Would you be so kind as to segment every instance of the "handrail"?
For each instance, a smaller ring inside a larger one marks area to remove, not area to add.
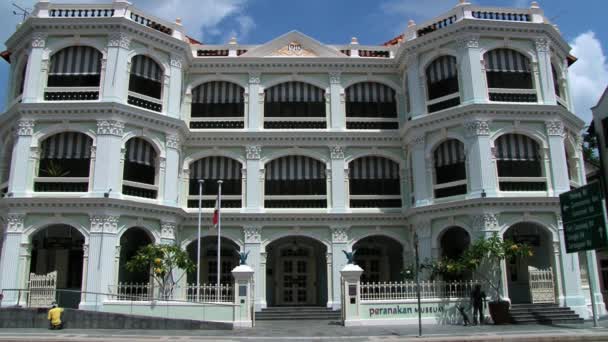
[[[461,180],[445,183],[436,184],[432,187],[436,190],[454,187],[457,186],[466,185],[467,183],[467,179],[462,179],[464,180]]]
[[[326,121],[326,116],[310,117],[269,117],[267,116],[263,118],[265,122],[319,122]]]
[[[149,190],[158,190],[158,185],[154,185],[143,183],[125,180],[123,180],[123,185]]]
[[[265,195],[264,199],[267,200],[320,200],[327,199],[327,195]]]
[[[547,177],[499,177],[499,182],[513,182],[530,183],[541,182],[545,182],[547,181]]]
[[[346,120],[348,122],[395,122],[399,122],[399,118],[392,118],[372,117],[358,117],[348,116],[348,114],[347,113]]]
[[[446,95],[432,100],[427,100],[426,102],[427,106],[433,105],[439,103],[456,98],[460,98],[460,92],[458,91],[451,94]]]
[[[160,105],[164,104],[162,103],[164,102],[160,99],[154,98],[146,95],[131,91],[129,91],[128,94],[128,96],[136,97],[137,98],[150,102]]]
[[[89,177],[34,177],[34,182],[45,183],[88,183],[89,181]]]
[[[191,117],[190,120],[192,122],[207,122],[228,121],[244,121],[244,116],[240,116],[242,117]]]

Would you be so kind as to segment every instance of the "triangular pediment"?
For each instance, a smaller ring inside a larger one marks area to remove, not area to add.
[[[255,48],[242,55],[242,57],[345,57],[338,50],[330,46],[325,45],[314,39],[297,31],[292,31],[273,40]]]

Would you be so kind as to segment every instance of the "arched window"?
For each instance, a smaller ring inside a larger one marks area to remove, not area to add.
[[[322,162],[305,156],[287,156],[273,160],[266,164],[265,177],[265,208],[327,208],[327,202],[326,165]]]
[[[264,119],[264,128],[271,129],[287,129],[310,128],[323,129],[327,127],[326,116],[325,91],[322,89],[307,83],[293,81],[276,85],[265,90]]]
[[[21,66],[21,70],[16,71],[16,77],[14,83],[15,88],[14,89],[14,98],[16,98],[22,95],[24,90],[25,85],[25,81],[27,69],[27,62],[24,62],[22,68]],[[24,56],[24,60],[27,61],[28,57],[29,56]]]
[[[199,196],[199,180],[204,180],[202,207],[207,208],[214,208],[218,190],[218,180],[222,180],[222,197],[221,204],[222,208],[240,208],[242,205],[242,164],[236,160],[225,157],[214,156],[201,159],[195,162],[190,165],[190,174],[188,204],[188,208],[197,208]]]
[[[143,55],[138,55],[132,58],[129,82],[129,88],[128,103],[140,107],[158,112],[162,112],[162,85],[163,71],[160,65],[151,58]]]
[[[190,128],[197,129],[239,128],[244,128],[244,88],[234,83],[223,81],[214,81],[201,84],[192,90],[192,98]]]
[[[566,157],[566,162],[570,187],[572,189],[577,188],[583,185],[580,179],[577,166],[578,162],[577,157],[577,153],[567,141],[564,148]]]
[[[390,208],[399,208],[402,206],[400,186],[399,164],[387,158],[372,156],[368,156],[353,160],[349,165],[349,182],[350,208],[367,208],[371,207]]]
[[[89,188],[89,180],[92,139],[88,136],[82,133],[74,132],[64,132],[47,137],[41,144],[40,157],[37,176],[34,182],[34,190],[37,192],[87,192]]]
[[[12,152],[14,144],[11,138],[8,138],[0,149],[0,153],[2,153],[0,161],[0,198],[3,198],[8,192],[10,175],[10,171],[12,163]]]
[[[501,48],[489,51],[484,56],[484,60],[490,101],[507,102],[537,102],[538,98],[533,79],[531,65],[529,58],[519,52],[514,50]]]
[[[555,67],[555,66],[552,62],[551,68],[552,66],[552,76],[555,92],[555,96],[556,94],[558,104],[566,108],[567,106],[566,98],[565,94],[565,90],[560,81],[560,75],[558,72],[559,69]]]
[[[63,49],[51,56],[50,67],[48,76],[47,87],[45,91],[45,101],[51,101],[80,100],[97,100],[99,97],[99,90],[101,75],[102,54],[97,49],[86,46],[72,46]]]
[[[226,295],[225,291],[232,294],[233,277],[231,271],[239,264],[239,255],[240,247],[233,241],[225,237],[221,237],[220,262],[220,284],[227,286],[222,289],[222,298]],[[218,248],[216,236],[201,237],[200,244],[200,261],[201,269],[199,270],[201,284],[208,285],[213,284],[217,284],[217,252]],[[196,299],[196,282],[196,270],[187,274],[187,282],[189,285],[188,298],[190,302]],[[200,300],[204,302],[216,302],[216,287],[201,287]],[[187,246],[186,250],[192,262],[197,264],[197,252],[198,242],[195,240]]]
[[[401,272],[403,271],[403,246],[397,241],[391,238],[383,236],[370,236],[357,241],[353,246],[353,250],[356,251],[355,256],[355,263],[363,269],[361,280],[362,283],[394,282],[402,280]]]
[[[441,56],[434,60],[426,69],[427,91],[427,110],[430,113],[460,105],[460,99],[458,73],[457,59],[453,56]]]
[[[147,198],[156,199],[158,190],[156,169],[157,159],[157,153],[153,146],[143,138],[132,138],[126,143],[122,193],[126,195]]]
[[[466,159],[465,155],[464,144],[458,140],[454,139],[450,139],[445,141],[435,148],[433,156],[434,156],[435,180],[434,187],[435,197],[439,198],[467,194],[467,188]]]
[[[396,96],[396,92],[391,88],[383,84],[375,82],[363,82],[352,85],[345,90],[346,100],[346,125],[347,129],[399,129]]]
[[[142,286],[150,283],[150,271],[131,271],[127,269],[126,265],[137,253],[139,249],[153,243],[153,240],[145,229],[137,227],[133,227],[126,230],[120,239],[120,253],[119,260],[118,281],[119,285],[117,295],[134,296],[140,296],[148,299],[152,297],[147,286]],[[124,298],[128,300],[130,298]]]
[[[458,260],[469,247],[471,240],[469,233],[464,229],[458,226],[454,226],[446,229],[441,235],[440,241],[441,251],[441,257],[447,259],[454,260]],[[467,273],[457,275],[443,275],[443,281],[453,281],[462,280],[468,277]]]
[[[501,191],[546,191],[546,178],[543,174],[542,157],[541,159],[539,144],[534,140],[527,136],[519,134],[503,134],[495,142],[495,151],[497,163],[499,182],[499,187]]]

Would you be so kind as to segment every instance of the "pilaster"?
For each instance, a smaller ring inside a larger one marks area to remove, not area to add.
[[[538,67],[540,83],[537,87],[540,91],[542,100],[542,103],[549,105],[557,105],[557,100],[555,90],[555,86],[553,82],[553,75],[551,59],[550,40],[544,37],[540,37],[535,40],[536,49],[538,60]]]
[[[346,203],[348,191],[346,184],[346,177],[345,172],[346,166],[345,161],[344,146],[330,146],[331,166],[331,208],[332,212],[344,212],[346,207]]]
[[[31,103],[40,102],[42,99],[43,91],[46,86],[47,82],[45,78],[48,74],[49,59],[48,52],[45,54],[45,48],[48,35],[45,33],[36,33],[32,34],[31,49],[28,56],[26,76],[25,74],[24,90],[22,96],[22,103]]]
[[[344,226],[336,226],[331,227],[332,245],[331,251],[332,273],[327,275],[328,279],[332,279],[333,289],[331,296],[333,299],[332,308],[335,310],[341,308],[341,286],[340,271],[347,265],[347,260],[343,252],[349,250],[348,241],[349,243],[349,235],[350,227]],[[328,292],[328,299],[330,295]]]
[[[474,120],[463,124],[467,134],[469,149],[467,156],[467,164],[468,180],[470,187],[469,198],[477,198],[485,196],[494,197],[497,195],[496,167],[492,152],[491,146],[489,122],[485,120]]]
[[[183,73],[184,61],[182,56],[174,54],[170,59],[170,77],[168,91],[168,95],[166,98],[166,112],[168,116],[179,119],[181,114],[180,108],[182,95]]]
[[[132,36],[122,32],[115,32],[108,36],[106,67],[102,85],[102,101],[112,101],[122,103],[127,103],[129,76],[129,53]]]
[[[247,167],[246,180],[246,210],[249,212],[259,212],[263,206],[263,179],[260,179],[261,165],[260,161],[262,149],[262,147],[258,145],[250,145],[246,147],[246,156],[247,160],[246,163]]]
[[[9,188],[8,193],[15,197],[22,197],[29,196],[33,190],[32,187],[35,169],[38,164],[39,152],[38,148],[31,149],[33,135],[36,121],[28,119],[22,119],[17,121],[16,138],[12,153],[12,160],[10,174]]]
[[[420,218],[422,219],[417,220],[413,225],[414,230],[418,236],[419,256],[421,261],[427,260],[432,260],[432,239],[431,220],[424,218]]]
[[[164,182],[164,204],[168,206],[178,206],[179,200],[178,198],[179,194],[179,181],[180,159],[180,151],[181,141],[179,136],[175,134],[167,134],[165,140],[166,149],[165,154],[165,160],[166,164]]]
[[[263,277],[265,277],[265,264],[263,269],[262,267],[261,246],[261,242],[262,226],[248,225],[243,227],[243,234],[245,243],[243,252],[248,253],[247,264],[255,270],[254,279],[255,284],[260,284],[255,287],[254,299],[255,307],[258,310],[267,307],[266,296],[266,291],[265,287],[261,286],[264,282]]]
[[[459,38],[457,42],[459,50],[459,75],[461,88],[462,104],[481,103],[486,102],[487,96],[484,83],[480,81],[484,79],[481,60],[481,54],[478,35],[471,35]]]
[[[341,84],[341,73],[336,71],[337,72],[330,72],[329,75],[330,90],[331,104],[330,110],[331,114],[331,129],[336,130],[346,130],[345,107],[342,100],[341,100],[344,90]]]
[[[426,113],[426,99],[424,96],[425,92],[423,90],[425,85],[421,81],[419,73],[419,58],[415,55],[410,55],[406,57],[408,87],[411,112],[411,116],[414,117],[422,115]]]
[[[421,135],[412,138],[408,143],[411,153],[412,158],[413,186],[414,197],[415,199],[414,204],[416,207],[428,205],[428,204],[432,203],[432,195],[429,191],[431,183],[427,169],[433,165],[428,165],[430,161],[426,159],[425,150],[425,135]]]
[[[261,75],[259,72],[250,72],[249,75],[249,109],[248,113],[247,124],[248,130],[253,131],[259,131],[263,126],[263,93],[260,93],[260,89]]]
[[[0,262],[0,288],[7,289],[16,289],[21,288],[20,279],[25,274],[29,274],[29,270],[20,267],[21,243],[23,237],[25,214],[7,214],[5,226],[5,234]],[[16,305],[18,300],[18,293],[8,291],[4,293],[4,298],[1,305],[5,306]]]
[[[554,121],[547,121],[545,124],[548,138],[550,166],[550,172],[547,172],[547,176],[551,176],[551,183],[553,186],[554,195],[558,195],[562,193],[570,190],[568,171],[564,142],[564,129],[563,122],[556,120]]]
[[[93,190],[93,196],[102,197],[107,193],[109,197],[118,198],[122,192],[122,181],[123,169],[121,165],[121,157],[122,139],[124,132],[124,122],[113,120],[97,120],[96,158],[94,167]]]

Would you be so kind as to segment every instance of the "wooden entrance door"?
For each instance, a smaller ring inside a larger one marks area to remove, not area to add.
[[[310,249],[301,247],[295,250],[291,249],[284,249],[280,252],[278,281],[277,292],[276,296],[278,305],[294,306],[301,305],[311,305],[315,303],[316,299],[316,271],[313,257]]]

